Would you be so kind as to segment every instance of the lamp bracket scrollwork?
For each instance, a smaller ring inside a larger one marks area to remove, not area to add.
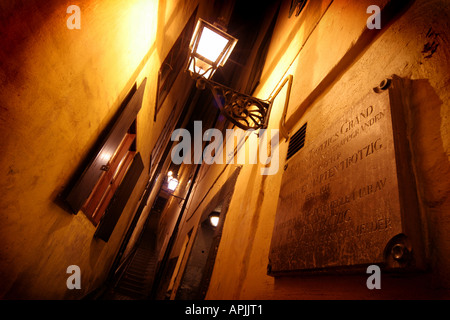
[[[230,121],[238,127],[244,130],[254,130],[267,128],[270,111],[272,105],[271,101],[262,100],[245,94],[240,93],[232,89],[211,80],[200,77],[199,76],[196,80],[196,85],[198,89],[205,89],[207,86],[212,92],[215,100],[220,109],[221,113]]]

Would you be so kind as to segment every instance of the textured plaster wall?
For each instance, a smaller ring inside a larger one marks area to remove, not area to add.
[[[157,122],[153,122],[157,74],[159,67],[196,5],[195,1],[166,2],[162,1],[99,1],[93,0],[79,4],[81,11],[81,30],[69,30],[65,23],[70,16],[66,11],[71,1],[3,1],[0,5],[0,127],[1,133],[0,154],[0,299],[67,299],[80,298],[101,284],[107,274],[148,179],[149,155],[173,106],[161,109]],[[145,167],[131,197],[108,243],[93,238],[95,228],[81,212],[74,216],[56,205],[54,201],[96,141],[99,135],[115,113],[134,83],[140,84],[146,76],[148,80],[142,107],[137,119],[137,150],[141,153]],[[69,265],[78,265],[81,270],[81,290],[68,290],[66,286],[66,270]],[[157,38],[157,27],[162,38]]]
[[[367,18],[366,9],[370,4],[378,4],[382,9],[389,1],[363,1],[338,0],[334,1],[309,2],[304,12],[312,15],[287,18],[290,1],[283,2],[260,86],[254,95],[265,98],[271,94],[284,75],[292,74],[294,79],[289,103],[288,118],[291,131],[295,131],[301,124],[317,116],[333,112],[333,106],[349,104],[392,74],[421,81],[412,95],[408,130],[413,152],[413,164],[417,180],[423,229],[431,268],[426,274],[403,277],[382,276],[382,290],[368,290],[366,286],[367,275],[290,277],[276,279],[265,275],[287,145],[283,139],[280,143],[280,171],[274,176],[261,176],[259,165],[244,165],[239,175],[227,215],[207,297],[211,299],[310,299],[433,298],[446,297],[447,292],[439,288],[450,288],[448,253],[450,249],[449,200],[450,187],[449,144],[449,71],[449,21],[450,9],[447,1],[416,1],[361,51],[355,55],[350,63],[340,69],[338,74],[304,110],[298,110],[313,90],[325,80],[341,60],[365,31]],[[234,166],[217,165],[207,167],[190,208],[196,208],[198,216],[232,171]],[[282,90],[275,101],[269,128],[278,128],[286,92]],[[308,133],[310,139],[320,138],[320,128],[313,128]],[[182,228],[186,232],[196,224],[191,221]],[[180,237],[179,246],[185,237]]]

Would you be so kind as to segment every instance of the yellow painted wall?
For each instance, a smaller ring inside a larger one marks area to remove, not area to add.
[[[0,299],[67,299],[80,298],[97,287],[104,281],[148,179],[150,153],[174,105],[163,108],[158,115],[157,122],[153,122],[157,76],[159,67],[196,6],[198,1],[105,1],[93,0],[81,3],[81,29],[68,30],[66,23],[71,14],[65,12],[72,3],[65,1],[3,1],[0,5],[1,44],[0,49],[0,148],[1,152],[0,161]],[[130,199],[108,243],[93,238],[95,228],[82,212],[73,215],[61,209],[54,201],[95,142],[134,84],[139,85],[146,76],[148,80],[141,109],[137,119],[137,150],[141,153],[145,167]],[[68,265],[78,265],[81,270],[81,290],[68,290],[66,285]]]
[[[418,130],[411,137],[415,172],[418,185],[423,226],[430,262],[430,273],[405,277],[383,277],[382,290],[368,290],[366,286],[367,275],[288,277],[276,279],[267,275],[268,256],[287,146],[284,139],[279,141],[280,169],[276,175],[260,176],[260,165],[243,165],[236,183],[236,188],[228,211],[206,299],[347,299],[443,297],[449,291],[441,291],[437,288],[450,288],[449,231],[450,194],[449,133],[450,98],[449,83],[449,25],[450,9],[446,1],[416,1],[365,47],[352,56],[348,63],[342,63],[342,59],[365,34],[368,15],[365,11],[369,5],[376,4],[383,8],[389,1],[366,1],[336,0],[332,1],[309,1],[303,14],[288,19],[290,1],[283,1],[259,87],[254,95],[260,98],[268,98],[286,75],[293,74],[293,83],[288,112],[288,124],[291,132],[295,132],[303,123],[320,115],[333,112],[333,105],[351,103],[363,92],[367,92],[393,74],[406,78],[427,80],[442,103],[415,102],[409,123]],[[196,218],[183,225],[173,252],[174,258],[180,252],[185,236],[190,229],[196,226],[207,205],[235,169],[234,165],[204,166],[201,171],[202,180],[197,187],[186,216],[194,214]],[[284,88],[275,100],[268,128],[278,129],[286,92]],[[430,52],[423,52],[426,44],[438,41],[440,45],[431,57],[427,57]],[[309,139],[320,138],[320,127],[308,131]],[[315,96],[313,91],[319,87],[321,91]],[[310,103],[304,106],[305,99]]]

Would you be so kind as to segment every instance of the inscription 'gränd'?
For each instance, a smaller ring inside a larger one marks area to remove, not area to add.
[[[272,275],[295,272],[312,271],[318,269],[350,267],[384,262],[383,250],[391,238],[402,232],[390,104],[388,92],[381,94],[370,92],[356,104],[335,109],[342,112],[327,113],[318,111],[314,114],[314,109],[309,113],[308,128],[321,128],[306,133],[308,137],[302,150],[288,160],[288,165],[283,175],[269,258]],[[322,123],[331,123],[330,128],[324,127]],[[326,115],[326,122],[321,117]],[[321,137],[327,137],[324,141]]]

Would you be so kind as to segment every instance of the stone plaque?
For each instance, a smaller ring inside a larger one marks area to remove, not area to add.
[[[334,270],[344,271],[371,264],[385,265],[389,259],[396,263],[395,267],[401,267],[411,253],[411,244],[406,236],[402,203],[403,195],[400,187],[396,146],[398,139],[394,136],[389,89],[376,93],[372,89],[356,104],[341,109],[341,113],[334,113],[325,121],[319,117],[310,120],[307,127],[322,126],[323,130],[318,138],[308,140],[308,130],[306,134],[305,146],[286,162],[287,166],[283,175],[272,240],[269,257],[268,274],[277,275],[295,272]]]

